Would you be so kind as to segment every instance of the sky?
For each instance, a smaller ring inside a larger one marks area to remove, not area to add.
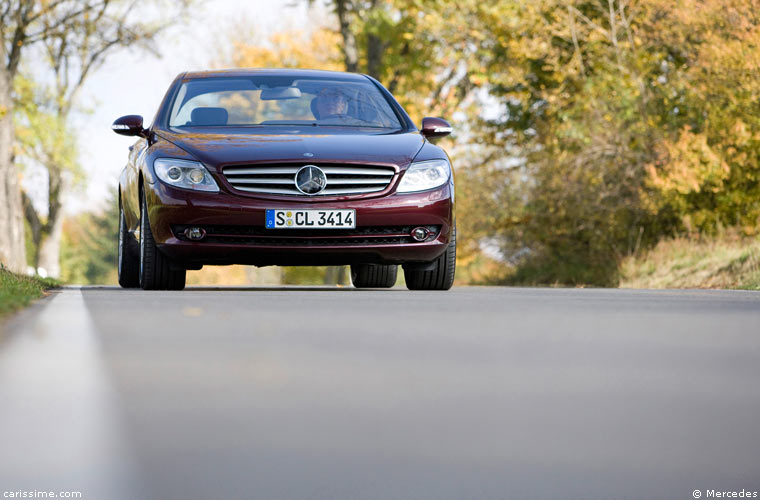
[[[70,214],[87,210],[97,210],[103,207],[110,188],[118,184],[119,175],[125,164],[129,146],[135,142],[134,138],[115,135],[109,127],[116,118],[129,114],[143,115],[146,124],[150,123],[167,89],[175,77],[184,71],[208,69],[212,65],[219,66],[224,61],[225,43],[233,30],[244,31],[262,40],[275,31],[301,25],[306,26],[316,14],[306,7],[307,1],[281,0],[197,0],[186,22],[175,26],[160,36],[157,45],[163,57],[159,58],[139,50],[123,50],[110,55],[103,66],[88,79],[79,98],[79,106],[90,111],[76,115],[73,125],[78,128],[80,159],[87,178],[86,185],[74,189],[64,201],[66,212]],[[44,185],[45,178],[30,172],[25,176],[24,185],[30,189],[30,184]]]

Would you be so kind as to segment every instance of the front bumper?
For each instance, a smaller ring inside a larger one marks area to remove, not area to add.
[[[207,193],[176,189],[158,181],[153,184],[145,184],[145,190],[152,233],[160,250],[178,263],[190,268],[208,264],[282,265],[343,265],[363,263],[390,264],[432,261],[442,254],[448,246],[453,218],[453,187],[450,183],[439,189],[417,193],[388,195],[376,198],[350,199],[336,201],[300,200],[287,201],[239,196],[225,192]],[[356,230],[337,230],[305,233],[303,229],[279,230],[276,237],[270,237],[265,227],[265,209],[356,209]],[[416,226],[435,226],[437,233],[427,241],[419,243],[399,236],[400,232]],[[220,235],[199,241],[190,241],[181,234],[181,229],[188,226],[213,228]],[[364,237],[382,231],[393,233],[396,237]]]

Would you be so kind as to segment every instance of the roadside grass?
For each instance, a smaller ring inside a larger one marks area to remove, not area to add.
[[[621,275],[620,288],[728,288],[754,290],[760,290],[760,238],[741,237],[734,233],[726,233],[716,237],[690,238],[681,237],[662,241],[653,248],[639,256],[625,259],[620,268]]]
[[[46,290],[60,286],[59,282],[53,279],[46,278],[30,277],[14,274],[4,268],[0,267],[0,319],[19,309],[27,306],[34,300],[43,296]]]

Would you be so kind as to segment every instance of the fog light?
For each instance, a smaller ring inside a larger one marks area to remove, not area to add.
[[[185,229],[184,233],[187,238],[191,240],[197,241],[202,239],[205,237],[206,233],[204,229],[197,227],[189,227]]]
[[[429,233],[428,229],[427,229],[423,227],[416,227],[418,228],[414,228],[411,232],[411,235],[414,240],[419,242],[423,241],[428,237]]]

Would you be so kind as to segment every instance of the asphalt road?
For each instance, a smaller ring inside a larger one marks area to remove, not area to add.
[[[183,292],[148,292],[103,288],[67,289],[11,321],[0,344],[0,492],[35,488],[82,491],[84,499],[378,499],[389,500],[693,498],[693,491],[760,491],[760,293],[744,292],[559,289],[461,288],[448,292],[366,291],[326,288],[189,289]]]

